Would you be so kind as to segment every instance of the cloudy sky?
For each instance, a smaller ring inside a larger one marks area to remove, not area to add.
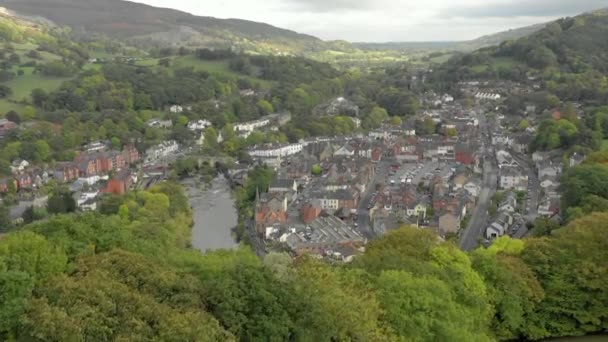
[[[342,39],[355,42],[368,41],[380,42],[389,41],[440,41],[472,39],[487,34],[547,21],[554,19],[608,6],[608,0],[260,0],[134,0],[156,6],[173,8],[199,15],[227,18],[237,18],[258,21],[312,35],[328,40]]]

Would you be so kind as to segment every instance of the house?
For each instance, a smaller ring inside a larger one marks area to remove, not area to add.
[[[127,165],[132,165],[139,161],[140,159],[140,155],[138,151],[135,147],[134,145],[126,145],[123,149],[123,157]]]
[[[505,231],[502,225],[498,224],[500,223],[493,222],[490,226],[486,228],[486,237],[488,240],[492,240],[504,235]]]
[[[238,133],[243,132],[248,132],[250,133],[259,128],[261,128],[270,125],[270,120],[266,118],[261,119],[248,122],[238,123],[234,125],[234,131]]]
[[[155,119],[151,119],[146,122],[147,127],[162,128],[167,129],[172,127],[173,125],[172,121],[170,120]]]
[[[18,190],[24,189],[28,189],[32,187],[33,183],[32,177],[28,174],[21,174],[15,176],[16,185]]]
[[[560,199],[558,198],[544,197],[541,201],[538,208],[538,215],[546,217],[551,217],[557,214],[559,214],[560,208]]]
[[[188,124],[188,129],[191,131],[202,131],[206,129],[207,128],[212,126],[212,124],[209,120],[202,120],[190,121]]]
[[[21,173],[31,164],[27,161],[22,159],[17,159],[13,161],[10,167],[13,174],[20,173]]]
[[[495,145],[505,145],[509,146],[512,144],[513,140],[514,139],[510,136],[505,134],[495,134],[493,135],[492,136],[492,144]]]
[[[91,153],[94,152],[98,152],[106,150],[107,146],[106,142],[100,141],[96,141],[85,145],[83,148],[83,151]]]
[[[299,153],[303,150],[304,146],[302,143],[296,143],[292,144],[288,144],[284,145],[278,144],[267,144],[260,146],[255,146],[248,151],[248,154],[253,157],[271,158],[290,156]]]
[[[17,189],[17,185],[15,179],[11,178],[2,178],[4,179],[0,179],[0,193],[7,193],[12,185],[15,188],[13,189]]]
[[[296,181],[292,179],[277,179],[272,182],[272,183],[269,188],[268,192],[271,193],[276,193],[274,192],[282,193],[293,192],[297,192],[298,187]]]
[[[277,193],[273,194],[266,194],[260,195],[258,191],[256,194],[255,211],[255,219],[256,229],[259,234],[264,234],[267,230],[267,228],[276,225],[281,225],[287,223],[287,198],[283,195]]]
[[[184,109],[182,106],[178,105],[172,105],[169,109],[170,112],[173,113],[181,113],[185,110]]]
[[[512,189],[520,191],[524,191],[527,189],[528,181],[528,176],[524,174],[516,167],[502,167],[500,170],[500,176],[499,181],[501,189]]]
[[[479,100],[495,100],[493,101],[499,100],[501,99],[501,95],[493,93],[489,93],[481,92],[475,94],[475,98]]]
[[[358,198],[351,191],[344,189],[338,189],[340,190],[319,192],[315,194],[311,195],[311,198],[318,201],[322,209],[325,210],[337,211],[339,209],[343,208],[349,210],[356,209],[358,202]]]
[[[4,136],[10,131],[16,128],[17,126],[15,123],[10,121],[6,119],[0,119],[0,136]]]
[[[334,156],[338,157],[351,157],[355,155],[355,150],[351,144],[349,142],[334,152]]]
[[[307,203],[303,206],[301,210],[301,214],[300,218],[304,224],[308,224],[313,221],[319,217],[322,211],[322,209],[320,205],[320,203],[315,203],[314,201],[311,203]]]
[[[585,159],[585,157],[583,154],[575,152],[575,153],[572,154],[569,159],[569,166],[572,167],[582,164]]]
[[[534,139],[533,135],[526,132],[516,136],[511,145],[512,149],[516,152],[519,153],[527,153],[531,144]]]
[[[126,194],[129,190],[132,184],[132,178],[130,170],[125,170],[118,173],[116,176],[109,180],[106,186],[103,190],[104,193],[109,193],[117,195],[122,195]]]
[[[475,197],[479,197],[480,187],[476,182],[470,181],[464,185],[464,189],[472,196]]]
[[[155,146],[149,148],[146,152],[146,161],[150,163],[158,161],[166,158],[171,155],[175,153],[179,150],[179,145],[174,139],[169,141],[165,141]]]
[[[442,235],[449,233],[456,233],[460,230],[461,220],[462,219],[460,215],[456,215],[450,212],[447,212],[439,217],[439,230]]]
[[[540,184],[541,188],[546,189],[546,188],[555,187],[560,185],[560,183],[557,177],[547,176],[543,176],[540,180]]]
[[[508,191],[503,194],[503,198],[501,202],[499,204],[498,211],[501,212],[507,212],[512,213],[516,211],[517,207],[517,200],[515,195],[512,191]]]
[[[60,183],[66,183],[74,180],[79,177],[79,169],[77,165],[73,163],[67,162],[62,163],[57,163],[57,164],[53,173],[53,178]]]
[[[466,165],[472,165],[476,164],[477,160],[475,153],[476,146],[461,144],[457,144],[455,147],[455,160],[459,163]]]
[[[561,165],[550,163],[552,162],[546,162],[542,163],[542,162],[537,164],[538,172],[538,178],[541,179],[546,176],[552,177],[556,177],[560,175],[562,171],[562,169]]]

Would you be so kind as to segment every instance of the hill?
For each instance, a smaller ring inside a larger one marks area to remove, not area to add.
[[[112,38],[127,39],[141,43],[169,43],[179,45],[220,46],[237,46],[244,50],[254,50],[258,52],[280,52],[293,53],[313,49],[324,42],[314,37],[275,27],[267,24],[235,19],[222,19],[198,16],[175,10],[159,8],[137,3],[118,0],[0,0],[0,5],[20,14],[33,17],[42,17],[62,26],[69,26],[75,29],[93,33],[102,33]]]
[[[563,18],[547,24],[544,28],[526,37],[502,43],[498,46],[487,47],[468,53],[457,55],[441,66],[433,76],[434,81],[444,84],[473,79],[503,79],[526,83],[532,81],[542,84],[544,89],[557,96],[560,100],[583,102],[604,103],[608,98],[607,79],[605,75],[608,71],[608,8],[573,17]]]
[[[548,24],[541,23],[533,25],[509,30],[487,35],[468,41],[453,41],[409,42],[364,43],[352,43],[355,47],[366,50],[393,50],[414,52],[423,51],[445,51],[449,50],[458,51],[473,51],[485,47],[498,45],[505,41],[518,39],[532,34],[540,30]]]

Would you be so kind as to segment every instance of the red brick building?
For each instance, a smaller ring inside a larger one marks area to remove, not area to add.
[[[132,180],[131,173],[127,170],[119,173],[115,177],[108,181],[106,188],[101,192],[107,193],[111,193],[117,195],[122,195],[126,194],[129,190],[132,184]]]

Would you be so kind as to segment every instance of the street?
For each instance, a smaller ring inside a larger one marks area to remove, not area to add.
[[[495,157],[488,149],[484,154],[482,187],[476,208],[474,210],[468,225],[462,233],[460,240],[460,246],[462,250],[469,251],[474,249],[478,246],[480,237],[482,237],[487,226],[488,218],[488,211],[491,200],[497,188],[498,178],[498,168],[495,162]],[[491,146],[491,131],[485,119],[485,115],[480,115],[480,126],[482,129],[482,134],[487,134],[484,140],[485,146]]]
[[[378,163],[376,172],[372,180],[362,196],[358,208],[358,218],[357,222],[359,231],[365,238],[370,239],[374,237],[375,235],[371,226],[369,211],[367,207],[370,202],[376,187],[376,184],[385,180],[388,175],[388,169],[389,163],[384,160]]]

